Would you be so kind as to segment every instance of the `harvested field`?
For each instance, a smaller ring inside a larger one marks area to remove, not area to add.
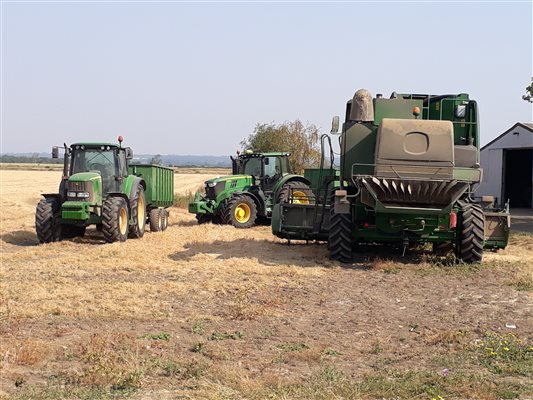
[[[241,231],[228,226],[200,225],[183,209],[171,208],[169,229],[161,233],[145,233],[145,238],[107,245],[92,227],[85,238],[38,246],[34,231],[34,209],[40,193],[57,190],[58,171],[0,171],[1,183],[0,368],[0,398],[11,399],[272,399],[391,398],[400,399],[488,399],[533,397],[533,235],[516,233],[506,251],[487,253],[482,266],[456,265],[418,249],[402,258],[395,249],[368,246],[359,253],[355,264],[347,266],[328,260],[325,244],[288,244],[272,236],[267,225]],[[175,175],[176,194],[194,191],[210,174]]]

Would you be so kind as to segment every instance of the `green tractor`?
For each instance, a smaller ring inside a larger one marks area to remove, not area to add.
[[[122,137],[119,137],[119,144],[105,143],[77,143],[70,146],[64,145],[64,163],[63,174],[58,193],[45,194],[37,206],[35,220],[37,237],[40,243],[57,242],[65,238],[83,237],[87,226],[94,224],[108,242],[124,241],[128,238],[139,238],[144,235],[146,222],[152,231],[164,231],[168,224],[168,211],[165,209],[173,204],[173,169],[152,165],[128,165],[134,154],[130,147],[122,148]],[[52,147],[52,158],[59,158],[59,147]]]
[[[352,252],[359,243],[397,243],[405,249],[412,244],[432,243],[434,252],[443,254],[454,251],[457,259],[467,263],[481,262],[484,248],[504,248],[508,242],[510,218],[504,210],[485,212],[484,207],[473,196],[476,187],[482,180],[482,171],[479,164],[479,128],[477,103],[466,94],[447,95],[401,94],[393,93],[388,100],[379,95],[374,98],[364,89],[356,92],[354,97],[347,102],[345,119],[340,138],[340,174],[333,189],[322,191],[324,197],[314,205],[277,204],[273,213],[272,228],[275,235],[286,239],[327,240],[331,258],[343,262],[351,262]],[[332,133],[338,133],[339,117],[334,117]]]
[[[290,153],[281,152],[257,153],[247,151],[235,158],[231,157],[232,163],[232,175],[224,176],[211,179],[204,183],[205,197],[197,192],[193,201],[188,206],[189,212],[195,214],[199,224],[210,222],[225,224],[230,224],[238,228],[248,228],[254,226],[258,217],[270,218],[274,204],[278,202],[309,204],[313,202],[313,194],[309,187],[309,180],[291,172],[289,160]]]

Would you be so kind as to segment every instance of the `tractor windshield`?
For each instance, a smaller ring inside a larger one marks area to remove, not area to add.
[[[99,172],[102,178],[104,190],[110,187],[113,178],[116,174],[116,170],[114,150],[86,149],[77,149],[73,151],[72,159],[71,174],[73,174],[92,171]]]
[[[247,175],[260,176],[261,176],[262,170],[262,161],[260,157],[251,157],[244,160],[242,166],[243,174]]]

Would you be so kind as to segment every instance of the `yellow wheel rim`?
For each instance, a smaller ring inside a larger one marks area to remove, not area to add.
[[[125,207],[123,207],[120,209],[119,218],[119,225],[121,234],[125,235],[127,231],[128,225],[127,211]]]
[[[239,203],[235,209],[234,214],[236,220],[240,223],[245,223],[250,219],[251,215],[251,211],[249,205],[245,203]]]
[[[138,210],[138,226],[141,230],[144,225],[146,218],[145,213],[145,209],[144,198],[141,196],[138,200],[137,208]]]
[[[307,194],[301,191],[293,191],[293,195],[292,199],[294,204],[310,204],[309,197]]]

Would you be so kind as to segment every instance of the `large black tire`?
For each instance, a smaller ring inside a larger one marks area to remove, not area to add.
[[[167,229],[168,225],[169,213],[166,209],[162,208],[160,210],[161,227],[161,231],[165,231]]]
[[[60,223],[58,223],[60,208],[60,200],[53,198],[46,198],[40,200],[36,208],[35,220],[36,232],[38,239],[40,243],[47,243],[59,241],[62,239],[62,228]]]
[[[129,215],[126,201],[120,197],[109,197],[103,202],[102,213],[102,230],[105,240],[109,243],[118,241],[123,242],[127,240],[129,228]]]
[[[211,222],[212,222],[212,215],[208,214],[196,214],[195,218],[196,217],[198,224],[205,224]]]
[[[353,244],[352,235],[352,223],[350,214],[336,214],[334,208],[334,203],[332,203],[330,210],[330,226],[328,240],[328,248],[330,252],[330,259],[339,261],[342,263],[348,263],[352,261],[352,248]]]
[[[314,204],[315,200],[314,194],[307,184],[303,182],[297,181],[290,181],[282,186],[278,193],[277,203],[283,203],[306,204]]]
[[[235,195],[227,201],[222,212],[222,216],[223,220],[226,224],[230,224],[237,228],[249,228],[254,226],[257,216],[257,208],[255,202],[251,197],[244,195]]]
[[[150,226],[150,231],[154,232],[158,232],[162,230],[161,217],[160,209],[159,208],[155,208],[150,210],[149,214]]]
[[[480,205],[471,203],[464,201],[460,201],[459,206],[461,209],[458,216],[457,237],[455,251],[457,259],[466,263],[480,263],[483,257],[484,235],[484,214]]]
[[[82,237],[84,236],[86,231],[86,227],[84,226],[80,226],[64,224],[63,226],[62,224],[62,237],[65,238],[69,238]]]
[[[144,188],[139,184],[136,192],[134,196],[130,201],[131,216],[134,224],[129,227],[129,238],[139,238],[143,237],[145,231],[146,219],[146,204],[145,199]]]

